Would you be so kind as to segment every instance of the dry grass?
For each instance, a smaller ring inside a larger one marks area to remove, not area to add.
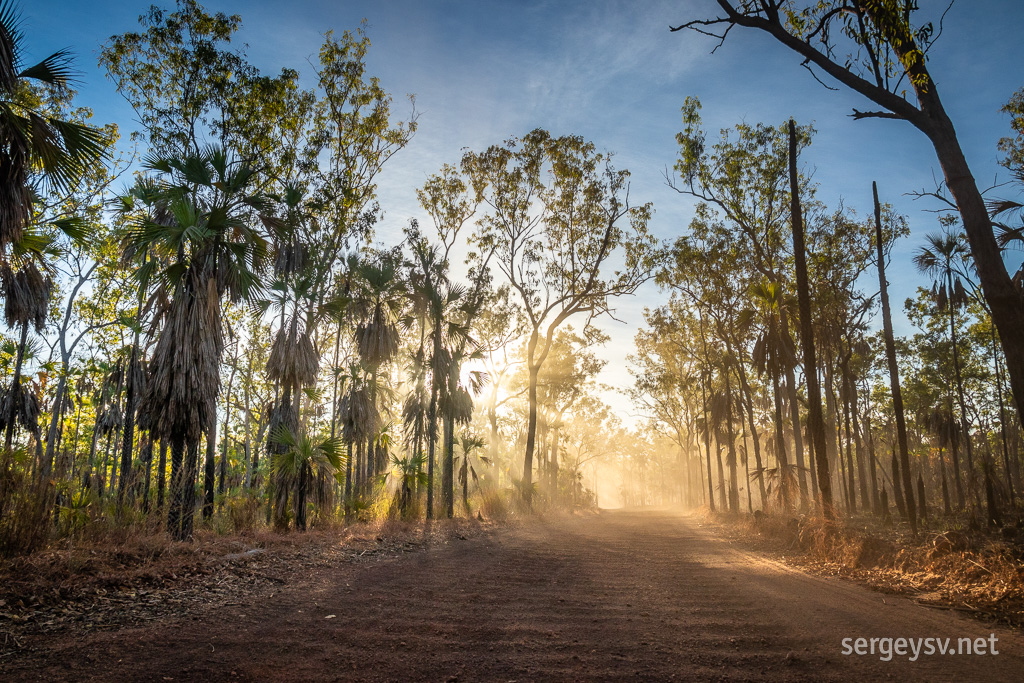
[[[760,548],[780,553],[788,561],[822,574],[843,576],[857,580],[883,591],[907,595],[926,605],[960,611],[1005,622],[1015,626],[1024,626],[1024,531],[1019,527],[996,536],[979,532],[967,533],[957,530],[933,530],[923,532],[915,539],[905,530],[882,526],[869,519],[827,522],[819,518],[774,516],[736,517],[705,514],[707,521],[722,523],[738,532],[741,539],[761,541]]]
[[[97,532],[75,541],[65,540],[33,554],[0,561],[0,650],[18,648],[22,635],[138,624],[187,610],[204,610],[249,599],[278,590],[279,586],[306,580],[318,569],[342,563],[359,563],[416,551],[491,532],[500,524],[463,518],[428,523],[386,518],[375,521],[321,526],[308,532],[280,534],[258,527],[243,534],[224,535],[211,530],[197,530],[193,543],[174,542],[158,529],[115,529],[109,526],[103,537]]]

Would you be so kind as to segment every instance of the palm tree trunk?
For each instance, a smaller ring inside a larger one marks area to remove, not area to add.
[[[178,540],[190,540],[193,534],[194,520],[196,508],[196,483],[198,471],[199,443],[191,443],[186,450],[185,462],[182,469],[183,491],[183,498],[181,520],[181,530]]]
[[[872,509],[877,506],[868,483],[865,462],[866,458],[864,447],[864,442],[859,419],[859,398],[856,381],[851,376],[849,389],[850,393],[850,412],[855,443],[855,449],[857,468],[857,474],[859,481],[862,506],[866,508],[870,500]]]
[[[301,464],[298,480],[298,486],[295,497],[296,527],[301,531],[306,531],[307,525],[307,492],[311,478],[311,474],[308,461]]]
[[[150,509],[150,504],[149,500],[150,496],[153,458],[153,445],[151,436],[147,433],[142,451],[143,467],[142,513],[148,514]]]
[[[867,454],[872,496],[873,510],[876,515],[880,515],[881,500],[879,495],[878,486],[878,475],[873,440],[871,420],[870,392],[867,396],[868,403],[865,410],[864,417],[865,430],[867,434]]]
[[[352,444],[350,440],[346,445],[347,450],[346,465],[346,470],[344,496],[345,500],[344,504],[346,519],[350,514],[351,510],[350,507],[352,492],[352,474],[353,470],[352,453]]]
[[[970,427],[970,421],[966,409],[959,356],[957,327],[955,321],[955,309],[952,276],[952,270],[948,270],[947,275],[949,298],[948,304],[953,363],[959,409],[960,413],[961,432],[964,440],[967,459],[967,485],[974,497],[976,508],[980,509],[980,501],[977,483],[977,474],[973,462],[973,448]]]
[[[451,412],[451,399],[449,400],[449,408],[443,418],[444,439],[443,444],[442,483],[442,501],[446,517],[450,519],[454,517],[454,421]],[[450,385],[449,392],[454,392]]]
[[[202,515],[204,520],[211,520],[214,510],[216,469],[215,465],[217,430],[217,420],[215,411],[210,414],[206,440],[204,476],[204,500],[202,508]]]
[[[162,510],[164,506],[166,482],[166,459],[168,448],[168,440],[165,438],[160,438],[160,444],[159,457],[157,475],[157,483],[158,487],[157,494],[157,506],[158,510]]]
[[[438,389],[436,380],[431,381],[431,398],[428,410],[427,431],[428,460],[427,465],[427,502],[426,519],[433,519],[434,515],[433,505],[434,501],[434,474],[435,450],[437,438],[437,413]]]
[[[168,509],[167,528],[168,533],[176,540],[182,540],[181,529],[182,510],[184,503],[184,478],[183,474],[185,445],[183,438],[175,436],[170,439],[171,445],[170,500]],[[161,455],[163,460],[164,446],[167,439],[161,438]]]

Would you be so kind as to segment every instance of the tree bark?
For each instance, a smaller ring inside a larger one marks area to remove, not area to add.
[[[817,361],[814,341],[803,221],[801,211],[796,161],[797,147],[795,123],[791,118],[789,124],[789,162],[793,242],[805,374],[808,393],[808,421],[816,467],[823,514],[826,519],[834,519],[834,511],[821,401],[821,394],[817,374]]]
[[[20,393],[21,372],[25,348],[27,343],[28,329],[28,324],[27,322],[22,325],[20,341],[17,350],[14,372],[11,384],[10,395],[10,405],[8,411],[5,435],[5,450],[8,451],[11,449],[15,424],[17,413],[17,398]]]
[[[903,487],[907,518],[910,523],[913,535],[917,535],[917,521],[914,503],[913,483],[910,472],[909,455],[903,400],[896,354],[885,271],[885,261],[881,221],[881,210],[877,190],[877,184],[873,182],[872,186],[873,194],[877,252],[881,302],[887,361],[894,409]],[[894,478],[893,485],[898,502],[900,498],[899,483]]]

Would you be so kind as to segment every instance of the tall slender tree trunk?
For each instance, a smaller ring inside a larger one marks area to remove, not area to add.
[[[872,510],[877,506],[874,495],[868,483],[865,462],[866,458],[865,454],[864,441],[859,418],[859,397],[856,380],[852,376],[849,381],[849,386],[851,407],[850,411],[851,415],[857,465],[857,473],[859,480],[862,506],[866,508],[870,502]]]
[[[941,487],[943,499],[944,513],[947,517],[952,513],[950,500],[950,496],[947,482],[946,467],[943,457],[943,448],[940,441],[939,452],[939,466],[941,477]]]
[[[755,461],[755,467],[760,497],[760,504],[763,509],[766,505],[767,499],[763,473],[763,465],[761,455],[759,434],[755,422],[753,408],[752,391],[746,375],[743,361],[739,358],[738,366],[742,392],[742,396],[747,415],[747,421],[750,427]]]
[[[436,373],[440,350],[440,334],[439,323],[437,323],[438,328],[434,335],[434,350],[431,389],[431,397],[428,409],[427,430],[428,459],[427,466],[427,502],[426,519],[434,519],[434,492],[435,486],[434,475],[435,453],[437,438],[437,409],[439,388]]]
[[[789,411],[792,428],[794,451],[794,463],[796,467],[796,479],[798,483],[800,494],[800,504],[801,510],[807,510],[810,496],[817,498],[816,472],[813,466],[813,460],[809,463],[810,467],[805,466],[804,456],[805,449],[800,416],[800,408],[795,370],[791,363],[782,363],[785,367],[785,375],[788,398]],[[790,319],[784,307],[779,315],[780,334],[790,338]],[[810,469],[811,486],[809,490],[807,480],[807,473]]]
[[[6,428],[5,435],[5,450],[9,451],[11,449],[17,412],[17,399],[21,392],[21,372],[28,334],[28,324],[26,321],[22,326],[19,344],[17,348],[15,366],[11,386]]]
[[[192,443],[187,446],[182,472],[183,486],[183,499],[181,521],[181,530],[179,540],[189,540],[193,537],[194,519],[196,508],[196,485],[198,470],[198,461],[199,443]]]
[[[1016,497],[1007,442],[1006,421],[1006,415],[1003,391],[1002,380],[998,349],[998,343],[995,326],[991,325],[993,361],[995,370],[1000,420],[1000,431],[1002,450],[1011,506],[1015,506]]]
[[[851,426],[850,383],[848,365],[850,354],[846,354],[840,366],[841,380],[841,390],[845,437],[846,435],[845,452],[847,464],[850,508],[853,513],[857,512],[855,467],[853,459],[853,447],[854,437]],[[863,497],[861,503],[865,502]]]
[[[953,287],[952,270],[947,268],[948,301],[950,332],[951,338],[954,373],[960,417],[961,431],[963,437],[967,459],[967,484],[968,488],[974,496],[976,507],[980,508],[980,502],[977,484],[977,474],[974,464],[970,420],[967,414],[959,356],[958,334],[955,319],[955,307]]]
[[[447,379],[448,407],[443,418],[444,428],[444,454],[442,466],[442,498],[446,517],[451,519],[454,515],[454,396],[457,388],[458,376],[458,367],[453,357],[450,363],[449,374]]]
[[[887,280],[885,276],[885,259],[881,220],[881,210],[877,190],[877,185],[874,181],[872,185],[873,194],[880,295],[883,317],[883,330],[885,339],[886,353],[895,417],[902,483],[907,515],[913,534],[917,535],[917,520],[914,505],[913,485],[911,477],[904,408],[897,361],[889,302]],[[894,478],[894,493],[899,494],[895,489],[900,485]]]
[[[867,393],[867,399],[868,403],[865,412],[865,430],[867,433],[867,446],[868,468],[871,486],[873,509],[876,515],[881,515],[881,501],[878,489],[878,476],[871,421],[871,414],[870,393]]]
[[[806,250],[799,194],[797,167],[797,145],[795,123],[791,118],[789,124],[789,165],[793,242],[804,364],[808,395],[808,420],[813,452],[815,458],[823,515],[827,520],[835,517],[833,502],[820,390],[817,373],[817,362],[813,332],[809,283],[806,260]]]
[[[704,427],[705,445],[707,464],[708,492],[708,500],[710,511],[715,513],[714,491],[712,479],[712,464],[710,451],[711,431],[707,391],[707,384],[708,374],[702,371],[701,379],[702,404]],[[709,359],[704,331],[704,321],[703,314],[698,314],[699,326],[704,363],[707,364]]]
[[[964,510],[966,502],[960,463],[959,445],[960,437],[960,431],[957,427],[953,406],[952,389],[947,394],[947,409],[949,414],[951,434],[950,433],[954,478],[957,500],[957,510]]]
[[[710,511],[715,512],[714,490],[712,479],[711,443],[710,428],[710,423],[706,385],[706,376],[702,371],[701,380],[702,404],[703,414],[704,440],[707,465],[707,478],[708,502]]]
[[[532,509],[532,497],[533,463],[537,432],[538,410],[538,383],[540,366],[534,363],[538,342],[538,332],[534,330],[528,343],[527,361],[528,369],[528,413],[527,436],[524,458],[523,485],[523,493],[527,510]]]
[[[137,400],[136,391],[136,380],[138,361],[138,348],[139,336],[137,332],[134,337],[130,355],[126,368],[127,375],[125,405],[122,436],[122,443],[120,463],[120,484],[118,488],[117,499],[118,508],[122,507],[131,469],[135,434],[135,417]]]
[[[236,341],[236,351],[231,373],[229,377],[225,402],[225,416],[221,440],[221,454],[219,471],[217,493],[223,497],[226,490],[226,479],[228,459],[229,433],[232,405],[231,400],[234,380],[237,367],[238,355]]]
[[[729,496],[729,510],[736,514],[739,510],[737,459],[733,422],[731,386],[729,367],[727,363],[722,370],[725,377],[726,419],[727,424],[726,435],[728,439],[727,450],[727,461],[730,471]]]
[[[46,452],[44,460],[44,474],[48,474],[52,468],[57,446],[58,437],[60,426],[63,420],[64,410],[67,403],[67,364],[64,363],[60,374],[51,412],[51,416],[46,443]],[[75,446],[77,446],[77,426],[76,428]],[[74,472],[74,467],[72,461],[72,479]]]
[[[716,424],[715,435],[715,450],[718,476],[719,496],[721,510],[726,511],[730,510],[729,506],[728,493],[722,455],[722,438],[721,431]]]
[[[778,464],[778,472],[779,492],[783,511],[788,512],[790,508],[790,496],[789,485],[790,473],[786,448],[779,382],[777,368],[773,367],[770,372],[772,383],[775,414],[776,436],[776,457]]]

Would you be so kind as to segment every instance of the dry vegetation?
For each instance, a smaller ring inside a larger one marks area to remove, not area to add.
[[[377,561],[488,533],[515,522],[509,519],[482,521],[473,517],[422,523],[391,519],[347,525],[326,525],[305,533],[281,534],[262,529],[243,533],[197,532],[194,542],[174,542],[160,530],[123,529],[59,544],[40,552],[0,562],[0,654],[20,648],[23,635],[130,626],[185,612],[194,615],[272,595],[279,586],[301,582],[316,570],[340,564]]]
[[[826,525],[820,518],[710,514],[705,509],[702,513],[705,522],[727,537],[799,567],[824,575],[849,578],[881,591],[910,597],[920,604],[941,609],[949,609],[1019,627],[1024,626],[1024,521],[1005,527],[999,535],[988,535],[972,529],[923,530],[916,539],[903,529],[881,525],[871,518],[859,517]]]

